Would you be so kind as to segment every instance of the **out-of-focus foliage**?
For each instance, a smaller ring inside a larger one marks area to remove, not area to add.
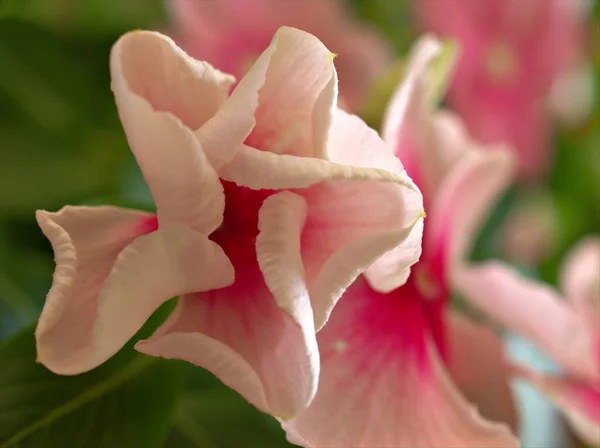
[[[0,358],[3,368],[0,372],[0,439],[2,446],[61,447],[110,447],[123,446],[158,447],[169,429],[171,415],[184,384],[183,365],[136,354],[130,347],[97,369],[85,374],[73,377],[54,375],[41,365],[32,363],[35,352],[33,341],[33,328],[6,342],[0,350]]]
[[[108,59],[111,46],[123,31],[141,28],[164,30],[168,27],[163,1],[151,0],[1,0],[0,11],[0,446],[24,447],[198,447],[209,448],[289,446],[277,422],[260,413],[201,369],[138,355],[128,344],[118,356],[94,371],[77,377],[58,377],[36,363],[32,329],[51,281],[54,259],[49,245],[34,221],[35,209],[56,210],[66,204],[115,204],[150,210],[153,205],[126,143],[110,90]],[[599,40],[600,4],[596,2],[594,23],[589,27],[589,51],[594,66],[596,83],[594,113],[581,127],[557,129],[555,170],[544,187],[557,207],[557,246],[539,266],[529,266],[525,270],[554,284],[563,253],[585,233],[600,231],[600,45]],[[400,59],[373,89],[362,115],[374,127],[378,127],[385,103],[403,72],[403,58],[416,35],[408,0],[348,0],[359,17],[384,35]],[[503,219],[522,187],[515,187],[501,202],[480,235],[473,257],[480,259],[497,256],[496,235]]]

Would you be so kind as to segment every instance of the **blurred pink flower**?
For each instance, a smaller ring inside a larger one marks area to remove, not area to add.
[[[417,9],[425,29],[432,31],[441,36],[456,39],[462,48],[456,77],[449,92],[449,102],[456,111],[463,116],[472,135],[486,143],[504,142],[510,144],[518,154],[522,177],[535,179],[544,173],[552,159],[549,135],[549,115],[544,108],[545,99],[554,83],[579,60],[579,49],[582,36],[582,21],[581,0],[416,0]]]
[[[389,253],[374,265],[348,289],[333,311],[327,324],[317,337],[320,350],[322,367],[317,395],[309,408],[294,419],[283,423],[290,441],[306,447],[379,447],[383,448],[482,447],[517,447],[518,443],[506,425],[491,423],[480,416],[468,400],[476,402],[485,417],[514,425],[515,417],[501,343],[493,333],[447,310],[454,268],[465,255],[475,230],[495,197],[510,179],[511,155],[507,150],[484,151],[468,138],[456,117],[446,113],[431,114],[427,92],[430,63],[441,48],[433,39],[426,38],[418,44],[411,59],[407,77],[394,96],[384,118],[383,138],[395,148],[396,155],[406,160],[407,171],[420,183],[429,215],[426,224],[422,256],[409,277],[405,259],[412,254],[406,245]],[[416,233],[413,242],[415,249],[419,247],[421,233]]]
[[[397,160],[377,134],[357,118],[336,109],[337,78],[330,51],[314,36],[293,28],[282,28],[228,98],[233,78],[187,56],[169,38],[153,32],[126,33],[115,45],[111,54],[112,87],[127,138],[157,204],[157,215],[106,207],[68,207],[57,213],[38,212],[38,222],[55,249],[57,268],[36,333],[40,361],[56,373],[75,374],[94,368],[118,351],[160,305],[174,296],[181,296],[173,315],[147,340],[138,342],[135,349],[150,355],[182,359],[206,368],[260,409],[281,417],[294,416],[307,405],[315,393],[319,369],[315,330],[322,326],[337,299],[363,269],[383,254],[401,243],[422,218],[422,197]],[[419,248],[408,246],[405,269],[418,259]]]
[[[292,26],[309,32],[319,38],[326,46],[339,55],[335,62],[340,81],[340,100],[346,110],[355,111],[360,107],[373,79],[385,69],[390,59],[388,47],[381,38],[365,26],[352,19],[343,2],[333,0],[167,0],[175,22],[174,35],[182,47],[195,58],[207,61],[219,69],[241,78],[256,58],[269,43],[275,31],[282,26]]]
[[[493,262],[471,267],[461,275],[461,286],[481,308],[485,310],[507,328],[529,339],[556,361],[563,371],[563,376],[559,377],[544,374],[520,367],[518,371],[549,396],[552,401],[563,410],[573,427],[586,442],[600,447],[600,238],[590,237],[580,242],[572,251],[563,266],[561,284],[566,300],[549,287],[523,278],[506,266]]]

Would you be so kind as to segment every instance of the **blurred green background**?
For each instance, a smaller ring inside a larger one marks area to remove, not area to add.
[[[0,0],[0,447],[226,447],[289,447],[276,421],[262,415],[204,371],[181,363],[158,360],[138,355],[128,346],[109,362],[92,372],[74,378],[56,377],[35,362],[33,327],[52,279],[53,252],[34,220],[35,209],[56,210],[66,204],[114,204],[152,210],[152,202],[126,143],[110,89],[108,58],[111,46],[124,31],[142,28],[164,30],[169,26],[163,2],[157,0]],[[595,68],[596,106],[593,115],[576,128],[557,128],[557,160],[554,172],[541,193],[549,197],[556,211],[555,244],[538,266],[526,266],[527,273],[555,284],[558,267],[565,251],[584,234],[600,231],[600,53],[598,21],[600,8],[596,5],[589,32],[589,54]],[[408,0],[355,0],[350,3],[359,17],[382,32],[401,58],[414,40],[415,30],[411,28]],[[495,257],[499,224],[521,192],[517,187],[506,195],[481,234],[474,256],[480,258]],[[384,100],[389,91],[383,84],[373,90],[375,104]],[[168,304],[142,332],[150,333],[172,304]],[[379,119],[366,109],[366,119],[375,125]]]

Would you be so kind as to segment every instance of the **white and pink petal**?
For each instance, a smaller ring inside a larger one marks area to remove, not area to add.
[[[77,374],[96,367],[118,351],[141,327],[147,318],[164,302],[179,293],[213,287],[223,286],[232,281],[233,272],[220,249],[200,234],[186,228],[157,229],[156,216],[147,213],[108,207],[66,207],[57,213],[38,212],[37,217],[39,225],[52,244],[57,264],[52,285],[36,330],[38,359],[51,370],[61,374]]]
[[[129,144],[156,203],[159,221],[170,221],[185,225],[207,235],[221,224],[224,206],[224,196],[217,174],[209,163],[199,142],[193,132],[217,112],[226,98],[233,79],[217,71],[207,64],[191,59],[167,37],[155,32],[133,32],[124,35],[114,46],[111,53],[111,66],[112,88]]]
[[[332,54],[317,38],[306,32],[291,27],[282,27],[276,33],[269,47],[261,54],[216,115],[197,132],[211,162],[218,171],[234,157],[238,148],[244,143],[256,149],[273,153],[322,158],[325,152],[331,117],[337,101],[337,81]]]
[[[299,198],[291,198],[288,194],[270,200],[262,213],[261,234],[257,242],[258,262],[253,240],[232,241],[224,247],[235,268],[235,282],[228,287],[182,297],[173,315],[147,340],[139,342],[136,346],[137,350],[150,355],[185,360],[209,370],[228,386],[235,390],[260,410],[281,418],[293,417],[306,408],[315,394],[319,369],[318,351],[309,300],[303,282],[303,273],[297,250],[302,218],[302,205]],[[281,262],[283,270],[292,280],[290,288],[283,284],[281,274],[272,269],[273,262]],[[277,216],[277,210],[288,214]],[[261,269],[265,271],[266,284]]]

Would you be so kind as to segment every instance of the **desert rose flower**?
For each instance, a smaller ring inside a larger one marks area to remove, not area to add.
[[[465,256],[473,233],[495,197],[507,182],[511,168],[511,154],[505,150],[484,151],[466,135],[458,119],[447,113],[432,113],[428,96],[430,65],[442,47],[433,38],[424,38],[415,49],[406,79],[396,92],[386,113],[383,134],[398,156],[407,158],[406,168],[422,187],[427,211],[422,257],[409,274],[397,275],[407,254],[405,246],[390,253],[370,269],[368,277],[361,277],[349,288],[333,310],[329,322],[317,336],[321,357],[321,373],[317,395],[308,409],[295,418],[283,423],[290,441],[305,447],[323,448],[328,447],[428,448],[443,447],[518,447],[507,425],[492,423],[481,417],[469,400],[475,401],[487,418],[515,423],[501,344],[493,333],[450,311],[448,307],[454,265]]]
[[[38,212],[38,222],[53,246],[58,266],[36,332],[39,360],[50,369],[60,374],[76,374],[94,368],[118,351],[158,307],[173,296],[181,296],[175,311],[150,339],[136,343],[137,350],[155,356],[182,359],[208,369],[260,409],[280,417],[293,416],[309,403],[315,392],[320,364],[314,331],[322,326],[337,299],[366,266],[410,236],[418,240],[423,213],[422,197],[400,164],[378,135],[359,119],[336,109],[337,81],[331,53],[316,37],[294,28],[282,28],[229,97],[234,78],[186,55],[170,38],[154,32],[130,32],[117,41],[111,53],[112,88],[128,141],[158,206],[156,215],[108,207],[68,207],[57,213]],[[404,269],[418,259],[418,246],[410,246]]]
[[[169,0],[168,5],[174,20],[173,34],[185,50],[197,59],[206,60],[217,68],[240,78],[269,43],[274,32],[281,26],[292,26],[314,34],[330,49],[339,55],[336,62],[340,83],[340,99],[346,109],[353,111],[360,107],[373,79],[384,70],[390,60],[388,47],[383,40],[372,31],[352,18],[340,0]]]
[[[467,269],[461,276],[461,285],[477,303],[507,328],[529,339],[556,361],[562,369],[562,376],[550,375],[519,367],[518,372],[540,389],[561,409],[582,439],[594,446],[600,446],[600,238],[588,237],[579,243],[568,256],[562,270],[561,283],[564,298],[556,291],[542,284],[524,279],[508,267],[496,262],[490,262]]]
[[[549,136],[549,115],[544,106],[554,82],[580,62],[580,41],[582,37],[582,12],[578,5],[581,0],[544,0],[540,1],[504,0],[414,0],[424,28],[445,37],[454,38],[461,46],[461,54],[456,78],[449,92],[449,103],[465,120],[472,135],[486,143],[505,142],[511,145],[518,155],[522,177],[534,179],[543,174],[552,158]]]

